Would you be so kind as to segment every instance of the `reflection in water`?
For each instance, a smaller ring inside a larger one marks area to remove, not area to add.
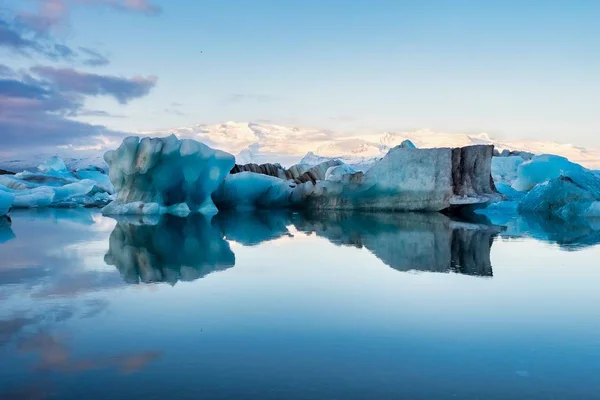
[[[1,216],[3,217],[0,217],[0,244],[8,241],[14,238],[15,236],[10,226],[11,222],[10,218],[5,216]]]
[[[286,210],[256,210],[248,212],[240,212],[230,211],[220,212],[215,216],[213,221],[222,229],[226,239],[248,246],[252,246],[285,236],[292,236],[288,229],[291,213]]]
[[[465,216],[468,220],[485,224],[492,224],[504,226],[506,229],[500,236],[507,238],[516,238],[529,237],[541,241],[556,244],[566,250],[576,250],[594,246],[600,243],[600,220],[596,219],[578,219],[568,222],[563,220],[546,218],[536,215],[496,214],[485,215],[471,214]]]
[[[333,243],[366,248],[387,265],[400,271],[456,272],[463,274],[479,276],[492,276],[492,268],[490,260],[490,248],[494,237],[502,230],[498,227],[472,224],[454,221],[439,213],[426,214],[406,213],[385,214],[381,213],[318,213],[299,216],[293,220],[297,229],[308,233],[313,232],[328,239]]]
[[[312,398],[443,398],[450,392],[457,398],[596,398],[599,353],[595,333],[600,327],[595,283],[600,275],[596,262],[600,248],[568,253],[532,241],[493,240],[497,237],[531,237],[576,250],[598,243],[600,227],[559,224],[552,221],[517,218],[503,220],[481,221],[461,222],[439,214],[328,213],[313,214],[283,212],[222,213],[209,220],[199,216],[183,219],[167,216],[116,221],[89,210],[41,210],[37,212],[13,212],[11,221],[0,218],[0,232],[11,239],[0,244],[0,358],[8,367],[0,368],[0,398]],[[495,279],[463,279],[451,274],[402,274],[395,271],[455,272],[475,276],[491,276],[490,245],[498,246],[492,256]],[[195,279],[229,268],[219,279],[207,279],[184,285],[127,285],[122,282],[170,282]],[[531,252],[523,262],[522,253]]]
[[[108,252],[104,258],[107,264],[116,266],[125,281],[129,283],[148,282],[167,282],[174,285],[178,280],[187,281],[198,279],[212,272],[232,268],[235,262],[235,257],[228,244],[223,238],[221,231],[202,215],[195,215],[187,218],[164,216],[155,224],[139,224],[126,220],[119,221],[110,236]]]
[[[367,249],[387,265],[400,271],[454,272],[477,276],[492,276],[492,267],[490,261],[490,248],[494,236],[501,230],[497,227],[456,222],[441,214],[408,214],[346,213],[332,212],[316,214],[293,213],[285,211],[272,212],[259,211],[244,213],[220,213],[212,221],[201,216],[182,218],[166,216],[147,224],[139,220],[120,220],[110,236],[108,253],[105,258],[106,263],[117,267],[125,281],[129,283],[148,282],[168,282],[174,285],[178,280],[188,281],[201,278],[212,272],[234,267],[235,257],[225,238],[249,247],[284,236],[291,236],[288,226],[293,225],[296,230],[326,238],[333,243]]]

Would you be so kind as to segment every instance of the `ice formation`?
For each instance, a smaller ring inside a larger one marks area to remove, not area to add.
[[[10,209],[12,205],[14,200],[14,196],[11,193],[5,192],[0,189],[0,217],[1,217],[7,214]]]
[[[580,165],[572,162],[565,158],[560,156],[544,154],[535,156],[530,160],[519,165],[517,172],[517,179],[513,182],[512,186],[515,190],[522,191],[528,191],[532,189],[537,185],[543,183],[560,176],[566,176],[582,174],[586,169]]]
[[[494,157],[492,164],[492,172],[498,189],[505,197],[507,201],[492,204],[484,210],[476,211],[489,217],[495,217],[502,214],[509,214],[535,215],[545,218],[560,219],[576,223],[578,219],[593,217],[600,217],[600,175],[596,172],[590,170],[563,157],[545,154],[531,157],[527,154],[518,156]]]
[[[179,140],[176,136],[172,135],[165,138],[146,138],[130,137],[126,138],[117,150],[109,151],[105,154],[105,160],[109,167],[109,177],[116,191],[116,199],[102,210],[105,215],[120,214],[154,214],[169,213],[177,215],[186,215],[191,212],[214,213],[216,209],[211,199],[211,195],[218,187],[235,164],[235,158],[230,154],[219,150],[215,150],[206,145],[190,139]]]
[[[486,203],[500,200],[501,196],[496,192],[491,177],[492,146],[475,146],[453,149],[418,149],[398,146],[390,151],[383,159],[377,162],[365,173],[357,172],[337,160],[330,160],[312,167],[301,164],[290,168],[292,179],[285,180],[274,176],[246,171],[230,174],[212,197],[218,208],[253,208],[291,207],[326,209],[348,209],[406,211],[438,211],[452,207]]]
[[[12,175],[0,175],[0,192],[3,198],[12,197],[12,208],[68,207],[85,206],[99,206],[106,205],[110,200],[110,194],[114,192],[107,176],[99,169],[92,167],[72,172],[68,170],[63,161],[57,157],[53,157],[47,161],[41,164],[33,171],[25,171]],[[4,208],[0,206],[0,212]]]
[[[535,187],[525,195],[519,203],[518,208],[519,213],[534,213],[548,217],[557,218],[567,221],[571,221],[584,217],[600,217],[600,178],[591,172],[572,172],[568,175],[561,175]]]
[[[492,160],[492,177],[499,191],[502,192],[501,185],[505,185],[509,187],[517,180],[519,166],[527,161],[520,156],[511,156],[505,157],[495,156]]]

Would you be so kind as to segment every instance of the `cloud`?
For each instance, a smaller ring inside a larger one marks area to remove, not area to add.
[[[0,18],[0,47],[4,47],[10,51],[23,56],[30,57],[36,55],[45,57],[53,61],[63,61],[74,62],[79,61],[88,66],[101,66],[106,65],[110,62],[106,57],[91,49],[80,47],[79,52],[64,44],[56,42],[53,37],[38,30],[41,23],[37,23],[33,26],[31,21],[25,24]]]
[[[133,99],[146,96],[149,92],[157,83],[157,76],[125,78],[121,77],[81,72],[71,68],[56,68],[48,66],[36,66],[30,70],[45,79],[58,90],[77,93],[90,96],[96,96],[105,95],[113,97],[121,104],[126,104]]]
[[[77,3],[104,6],[119,11],[138,13],[152,16],[161,14],[163,9],[147,0],[120,0],[122,1],[114,0],[76,0]]]
[[[81,46],[77,51],[64,44],[60,43],[52,36],[52,32],[58,28],[68,24],[69,16],[72,6],[91,6],[102,7],[121,12],[129,12],[148,15],[158,15],[162,11],[160,7],[147,0],[38,0],[38,7],[35,12],[25,11],[18,12],[11,18],[0,16],[0,46],[25,56],[40,55],[56,61],[80,61],[85,65],[94,67],[107,65],[109,61],[106,57],[94,50]]]
[[[110,62],[107,57],[94,50],[87,48],[83,47],[79,47],[79,50],[87,56],[89,57],[83,61],[84,65],[95,67],[108,65]]]
[[[129,12],[148,15],[152,16],[161,14],[163,9],[147,0],[38,0],[38,8],[36,12],[21,12],[17,14],[17,21],[40,34],[45,34],[67,23],[72,6],[92,6],[108,8],[120,12]]]
[[[32,51],[44,54],[45,50],[41,45],[32,40],[26,38],[24,34],[17,29],[4,19],[0,19],[0,46],[5,47],[16,52],[27,54],[28,51]]]
[[[116,118],[127,118],[127,116],[120,114],[112,114],[102,110],[96,110],[82,109],[71,115],[69,116],[88,117],[93,117]]]
[[[42,66],[31,68],[28,73],[18,73],[2,65],[3,75],[8,76],[0,80],[0,128],[2,143],[5,147],[24,147],[77,144],[89,144],[94,138],[123,136],[121,132],[114,132],[100,125],[94,125],[69,119],[74,116],[108,116],[109,113],[84,109],[85,98],[89,96],[109,96],[115,98],[120,104],[125,104],[132,100],[147,95],[157,82],[155,77],[144,78],[140,77],[128,78],[85,73],[72,69],[58,69]]]
[[[49,31],[63,23],[67,19],[69,12],[67,5],[63,0],[40,0],[38,3],[38,10],[36,13],[28,12],[22,12],[18,14],[17,19],[22,24],[39,33],[43,33]]]
[[[238,93],[229,95],[226,99],[227,102],[242,102],[249,101],[263,103],[274,101],[277,99],[272,96],[264,94],[253,93],[243,94]]]

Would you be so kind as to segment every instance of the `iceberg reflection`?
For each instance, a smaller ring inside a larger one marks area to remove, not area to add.
[[[11,221],[9,217],[4,216],[0,216],[0,243],[4,243],[16,237],[15,236],[10,226],[11,225]]]
[[[116,266],[124,280],[129,283],[166,282],[173,284],[179,281],[189,281],[201,278],[212,272],[232,268],[235,263],[235,256],[227,241],[233,241],[245,246],[253,246],[285,236],[292,236],[291,227],[297,231],[326,238],[333,243],[367,249],[385,264],[400,271],[454,272],[477,276],[492,276],[490,249],[494,237],[501,231],[500,227],[455,221],[439,213],[426,214],[400,213],[393,214],[356,212],[296,213],[281,210],[276,212],[257,211],[220,213],[211,220],[199,215],[183,218],[163,216],[156,220],[135,219],[120,219],[109,238],[109,250],[105,257],[107,264]]]
[[[231,268],[235,263],[235,257],[227,241],[225,241],[221,230],[207,218],[201,215],[194,215],[187,218],[164,216],[152,224],[146,224],[144,220],[119,220],[109,238],[109,249],[104,259],[107,264],[116,266],[124,280],[128,283],[166,282],[172,284],[180,281],[191,281],[201,278],[210,273]]]
[[[475,214],[468,216],[470,220],[486,224],[503,225],[506,229],[500,236],[507,239],[518,238],[531,238],[543,242],[555,244],[564,250],[570,251],[583,249],[600,244],[600,219],[596,218],[578,219],[574,219],[568,222],[561,219],[549,218],[533,214],[522,215],[490,213],[485,215]]]
[[[293,221],[298,230],[324,237],[334,243],[367,249],[388,266],[400,271],[454,272],[477,276],[493,276],[490,258],[490,251],[493,239],[502,229],[501,227],[455,221],[439,213],[424,214],[410,213],[323,213],[298,215]]]

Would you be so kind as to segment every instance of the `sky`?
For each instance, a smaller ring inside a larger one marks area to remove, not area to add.
[[[600,148],[600,120],[596,114],[600,99],[600,2],[539,0],[468,1],[458,0],[389,1],[243,0],[197,1],[139,0],[3,0],[0,4],[0,146],[13,150],[36,145],[90,145],[124,133],[165,129],[198,124],[231,121],[265,121],[285,125],[306,126],[352,132],[364,130],[399,131],[422,129],[444,132],[481,133],[508,140],[546,140]]]

